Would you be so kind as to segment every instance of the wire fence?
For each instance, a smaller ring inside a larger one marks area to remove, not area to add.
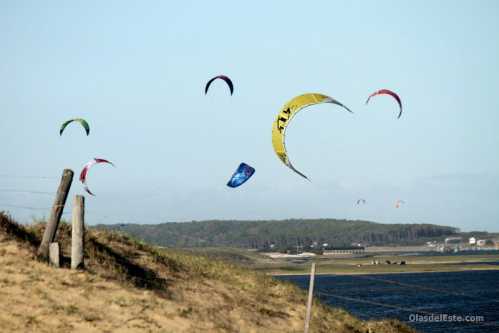
[[[58,177],[47,176],[33,175],[20,175],[4,174],[0,174],[0,178],[19,179],[27,179],[34,180],[32,179],[49,180],[56,180],[60,178]]]
[[[50,195],[54,195],[54,192],[42,191],[33,190],[19,189],[0,189],[0,193],[20,193],[31,194]]]
[[[451,296],[462,298],[467,298],[470,300],[474,300],[477,302],[466,302],[467,306],[474,304],[482,304],[499,303],[499,300],[491,298],[487,298],[462,292],[455,292],[439,288],[430,287],[418,284],[407,283],[394,280],[366,275],[352,275],[351,279],[363,279],[379,283],[393,285],[413,291],[417,291],[432,292],[440,295]],[[323,300],[332,298],[337,299],[351,303],[356,303],[365,304],[395,310],[402,313],[409,313],[412,315],[432,316],[436,318],[441,318],[442,314],[420,308],[411,308],[405,305],[401,305],[382,302],[374,300],[352,297],[335,293],[328,290],[320,290],[315,292],[318,297]],[[499,323],[496,321],[492,322],[478,321],[460,321],[466,325],[475,325],[483,327],[488,327],[499,328]],[[488,305],[486,306],[497,307],[494,305]],[[398,292],[394,290],[393,293]]]
[[[417,314],[425,316],[441,317],[442,313],[433,312],[418,308],[409,308],[406,306],[375,301],[363,299],[341,295],[334,294],[329,292],[316,292],[320,299],[324,299],[324,297],[330,298],[334,298],[354,303],[358,303],[372,305],[377,307],[381,307],[396,310],[400,312],[409,313],[413,315]],[[489,323],[480,321],[462,321],[462,323],[469,325],[475,325],[491,327],[498,327],[499,329],[499,324],[494,322]]]
[[[396,281],[383,278],[374,277],[366,275],[357,275],[356,278],[363,279],[395,285],[402,287],[409,288],[413,290],[430,291],[449,296],[464,297],[477,300],[490,302],[499,303],[499,300],[485,298],[478,296],[474,295],[470,295],[466,293],[460,292],[454,292],[450,291],[440,288],[436,288],[403,282]]]
[[[0,194],[27,194],[32,195],[51,196],[55,195],[55,192],[46,190],[33,189],[19,188],[15,188],[10,187],[6,188],[0,188]],[[57,177],[34,175],[22,175],[4,174],[0,174],[0,179],[19,179],[40,180],[57,180]],[[37,207],[29,205],[12,203],[6,202],[0,202],[0,209],[4,207],[18,209],[28,210],[35,211],[39,211],[50,210],[52,207]]]
[[[441,317],[442,313],[433,312],[418,308],[409,308],[406,306],[391,304],[375,301],[363,299],[341,295],[334,294],[329,292],[316,292],[320,299],[324,299],[324,297],[330,298],[334,298],[354,303],[358,303],[372,305],[377,307],[381,307],[395,310],[413,315],[417,314],[425,316],[432,316],[436,318]],[[495,327],[499,328],[499,324],[494,322],[489,323],[481,321],[463,321],[460,322],[469,325],[476,325],[486,327]]]
[[[56,188],[54,188],[54,191],[47,191],[35,189],[17,188],[12,188],[0,188],[0,194],[4,193],[7,194],[25,194],[47,196],[55,196],[56,192]],[[42,207],[20,204],[5,202],[0,202],[0,211],[3,208],[8,208],[25,210],[37,212],[44,212],[50,213],[52,206],[48,206]],[[56,177],[39,175],[22,175],[4,174],[0,174],[0,179],[26,179],[31,181],[35,180],[52,181],[60,179],[60,177]],[[67,215],[71,213],[70,211],[66,210],[61,215]],[[86,212],[92,215],[92,212]]]
[[[48,207],[37,207],[18,205],[12,204],[0,203],[0,207],[4,207],[20,209],[31,210],[38,211],[49,210],[52,208]]]

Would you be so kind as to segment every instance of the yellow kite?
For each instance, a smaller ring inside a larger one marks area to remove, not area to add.
[[[285,132],[288,125],[292,118],[301,110],[309,106],[325,103],[330,103],[338,105],[344,108],[348,111],[352,113],[352,111],[336,100],[328,96],[315,93],[308,93],[293,98],[284,105],[273,124],[272,131],[272,142],[275,153],[283,163],[295,172],[308,180],[307,176],[306,176],[295,168],[290,161],[286,151],[285,142]]]

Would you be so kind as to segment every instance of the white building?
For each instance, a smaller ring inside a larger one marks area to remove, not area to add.
[[[485,246],[486,244],[486,240],[477,240],[476,242],[477,246]]]
[[[460,237],[447,237],[449,238],[445,238],[445,242],[446,246],[448,244],[460,244],[462,240],[462,238]]]
[[[476,245],[477,240],[476,239],[475,237],[470,237],[469,240],[469,244],[472,245]]]

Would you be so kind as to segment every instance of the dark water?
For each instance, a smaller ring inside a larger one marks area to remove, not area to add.
[[[414,273],[371,275],[350,275],[346,276],[324,275],[316,276],[314,294],[327,304],[337,307],[341,307],[360,318],[365,319],[397,318],[421,332],[430,333],[450,332],[455,333],[469,333],[476,332],[499,333],[499,271],[467,271],[465,272],[433,273]],[[310,276],[280,276],[279,279],[290,281],[307,290]],[[450,321],[437,315],[456,316]],[[482,320],[475,318],[465,316],[483,316]],[[460,322],[457,316],[462,316]]]

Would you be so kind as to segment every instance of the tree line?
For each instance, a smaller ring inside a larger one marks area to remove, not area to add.
[[[428,224],[385,224],[366,221],[354,220],[322,219],[292,219],[288,220],[246,221],[218,220],[162,223],[153,225],[130,224],[101,225],[97,227],[123,231],[135,237],[157,245],[169,247],[195,247],[222,246],[261,249],[275,248],[280,249],[296,246],[308,246],[314,242],[320,244],[327,243],[331,246],[349,246],[353,244],[360,244],[364,246],[375,245],[407,245],[420,244],[430,240],[442,240],[446,237],[459,233],[459,229],[453,227]]]

